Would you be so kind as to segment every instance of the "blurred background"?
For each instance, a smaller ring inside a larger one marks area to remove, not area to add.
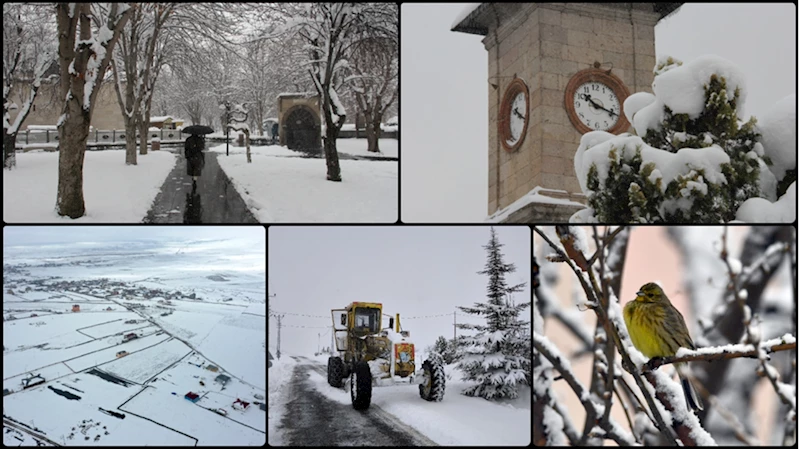
[[[697,346],[712,346],[738,342],[744,331],[738,304],[724,305],[731,295],[728,289],[730,274],[721,256],[725,227],[649,227],[630,228],[619,298],[621,307],[635,298],[635,292],[646,282],[658,282],[672,303],[683,315]],[[757,359],[739,358],[730,361],[696,362],[690,366],[701,387],[697,387],[705,403],[705,411],[699,415],[702,424],[720,445],[784,445],[786,438],[785,417],[789,409],[781,403],[768,379],[756,376]],[[761,328],[763,341],[789,333],[796,335],[796,235],[793,227],[745,226],[728,226],[726,230],[727,252],[733,269],[740,265],[740,280],[747,279],[747,304],[762,321]],[[578,379],[586,386],[591,384],[592,352],[585,344],[592,341],[597,318],[591,310],[580,312],[575,304],[586,301],[583,289],[567,264],[549,262],[546,256],[554,252],[538,233],[533,232],[534,260],[539,264],[541,286],[534,291],[534,305],[542,315],[534,314],[534,320],[543,319],[544,335],[569,359]],[[586,411],[565,380],[553,381],[553,390],[581,435]],[[771,363],[781,373],[781,382],[796,385],[796,350],[773,353]],[[611,417],[628,431],[631,427],[615,395]],[[589,249],[588,258],[596,249],[591,227],[583,227]],[[560,242],[553,227],[537,227],[554,242]],[[796,421],[788,423],[787,440],[795,442]],[[710,391],[718,401],[716,406],[711,405],[702,387]],[[624,372],[629,384],[640,394],[631,375]],[[605,226],[596,227],[601,236],[605,231]],[[729,342],[729,335],[739,335],[738,339]],[[674,372],[670,365],[659,369]],[[609,445],[615,445],[614,441],[604,440]],[[535,330],[541,323],[534,323]]]

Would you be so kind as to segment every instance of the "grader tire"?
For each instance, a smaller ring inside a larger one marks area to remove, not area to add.
[[[434,360],[427,360],[423,363],[422,368],[425,373],[427,380],[426,382],[419,385],[420,396],[425,400],[439,402],[443,400],[445,389],[445,374],[443,366],[440,360],[432,359]]]
[[[365,410],[369,408],[372,394],[372,376],[370,368],[367,362],[357,362],[351,374],[351,380],[350,385],[352,405],[357,410]]]
[[[342,380],[344,376],[344,367],[342,359],[339,357],[329,357],[328,362],[327,370],[328,380],[329,385],[336,388],[340,388],[342,385]]]

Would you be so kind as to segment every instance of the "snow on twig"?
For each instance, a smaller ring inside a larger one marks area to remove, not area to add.
[[[601,416],[604,411],[604,406],[591,399],[588,391],[585,387],[576,377],[571,368],[569,361],[560,352],[551,341],[544,336],[534,331],[533,334],[533,346],[539,352],[554,366],[576,394],[587,413],[593,414],[595,416]],[[615,441],[620,445],[637,445],[637,443],[632,435],[617,425],[611,418],[603,423],[600,423],[607,436]]]

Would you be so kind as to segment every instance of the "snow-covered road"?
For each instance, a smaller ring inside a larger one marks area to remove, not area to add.
[[[373,405],[365,412],[356,411],[348,404],[332,400],[317,390],[315,384],[318,376],[326,376],[325,367],[316,362],[303,357],[292,357],[297,361],[289,384],[288,397],[283,418],[280,425],[283,435],[283,444],[291,446],[350,446],[357,445],[384,446],[433,446],[435,443],[415,430],[403,424],[400,420],[386,412],[378,406]]]

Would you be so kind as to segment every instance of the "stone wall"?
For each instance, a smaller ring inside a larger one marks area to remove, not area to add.
[[[60,96],[60,88],[58,84],[52,84],[42,83],[30,112],[19,129],[23,132],[28,125],[56,125],[63,109],[63,100]],[[124,129],[124,122],[121,110],[112,83],[103,83],[96,99],[90,125],[99,130]],[[20,107],[22,103],[20,96],[23,92],[27,95],[27,89],[20,88],[20,84],[15,84],[11,97]],[[12,124],[19,111],[15,110],[10,113]]]

